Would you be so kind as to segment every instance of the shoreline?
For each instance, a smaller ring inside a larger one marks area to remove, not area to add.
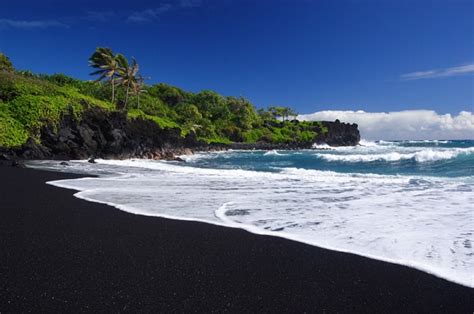
[[[141,154],[128,153],[112,154],[93,154],[83,158],[78,158],[83,160],[94,159],[115,159],[119,160],[132,159],[143,159],[173,161],[183,161],[180,156],[188,156],[203,153],[207,153],[231,151],[262,151],[283,150],[287,151],[306,150],[330,150],[339,147],[351,147],[360,146],[360,144],[344,146],[339,145],[324,147],[314,147],[314,145],[328,145],[325,143],[312,142],[304,143],[281,143],[277,144],[273,143],[236,143],[226,144],[209,144],[205,146],[165,148],[157,148]],[[0,164],[14,164],[37,160],[51,160],[66,161],[78,159],[68,155],[37,155],[28,151],[32,148],[24,148],[13,149],[0,147]]]
[[[85,176],[0,166],[2,177],[1,193],[2,229],[2,267],[0,273],[0,311],[50,310],[96,310],[135,311],[179,309],[183,310],[312,311],[372,311],[397,312],[404,311],[470,313],[474,307],[474,290],[408,267],[374,260],[351,254],[332,251],[281,238],[258,235],[243,230],[200,223],[133,215],[109,206],[76,198],[73,190],[58,188],[44,182]],[[26,197],[23,191],[36,191]]]
[[[402,263],[396,260],[391,259],[341,248],[326,246],[320,243],[316,244],[306,240],[301,239],[295,236],[267,231],[246,225],[238,224],[230,222],[229,224],[216,222],[208,220],[195,218],[186,218],[178,216],[174,216],[163,214],[150,214],[142,212],[134,212],[125,206],[98,200],[79,195],[83,190],[61,185],[61,180],[49,181],[44,183],[60,188],[74,191],[73,197],[90,202],[109,206],[129,214],[155,218],[175,220],[178,221],[202,223],[220,227],[238,229],[256,235],[274,237],[307,245],[321,249],[342,253],[349,254],[378,261],[406,267],[417,270],[438,278],[467,288],[474,289],[474,286],[455,280],[439,274],[425,265],[411,262]],[[99,175],[79,175],[85,178],[90,177],[101,176]],[[224,203],[219,209],[224,207],[229,203]],[[60,172],[66,174],[75,173],[69,172]],[[31,168],[33,169],[44,170],[40,168]],[[51,169],[45,171],[55,171]]]

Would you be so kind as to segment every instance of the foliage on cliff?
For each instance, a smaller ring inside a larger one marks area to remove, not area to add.
[[[39,141],[41,128],[47,125],[58,125],[63,114],[73,112],[74,117],[80,120],[84,111],[93,108],[99,108],[105,111],[124,111],[125,106],[128,119],[140,119],[151,120],[161,128],[177,128],[183,136],[193,131],[199,139],[209,143],[227,143],[236,142],[253,143],[257,142],[280,143],[311,142],[320,134],[328,131],[320,122],[301,122],[288,120],[295,114],[290,108],[272,107],[267,110],[262,109],[258,110],[245,98],[224,96],[209,90],[193,93],[163,83],[152,85],[141,85],[141,92],[133,93],[125,88],[104,82],[82,81],[61,74],[47,75],[34,74],[28,71],[15,71],[10,63],[7,69],[0,70],[0,147],[18,147],[25,143],[29,137]],[[113,99],[110,98],[114,87]]]
[[[14,68],[12,63],[8,57],[4,54],[0,52],[0,71],[6,71],[10,72],[14,71]]]

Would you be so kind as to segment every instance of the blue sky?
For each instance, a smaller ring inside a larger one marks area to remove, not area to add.
[[[301,113],[330,110],[395,111],[413,109],[427,109],[442,113],[456,114],[460,111],[474,111],[474,1],[423,1],[387,0],[355,1],[286,1],[280,0],[242,1],[235,0],[131,1],[88,1],[18,0],[2,6],[0,14],[0,50],[9,55],[17,68],[46,73],[62,72],[81,79],[89,79],[87,61],[96,46],[106,46],[138,59],[144,76],[151,77],[149,83],[165,82],[193,91],[212,89],[226,95],[244,96],[259,107],[270,105],[290,105]]]

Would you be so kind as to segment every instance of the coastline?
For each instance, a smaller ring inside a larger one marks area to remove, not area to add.
[[[354,146],[359,144],[360,136],[358,125],[336,121],[324,121],[314,122],[312,126],[313,137],[302,139],[294,138],[274,140],[270,139],[247,141],[242,138],[234,140],[223,138],[213,141],[199,138],[195,132],[190,132],[184,135],[179,127],[163,128],[151,120],[141,117],[130,119],[125,112],[110,112],[97,108],[85,110],[82,114],[80,120],[76,119],[72,109],[60,116],[60,122],[43,125],[36,136],[30,135],[25,142],[16,146],[8,145],[0,148],[0,160],[71,160],[95,158],[112,159],[122,159],[139,158],[161,160],[176,160],[177,156],[194,152],[236,149],[258,149],[267,150],[282,149],[286,150],[309,149],[315,144],[325,143],[331,146]],[[302,123],[297,120],[283,121],[295,128]],[[281,127],[283,122],[272,121],[267,124]]]
[[[0,193],[1,197],[2,267],[0,273],[0,312],[17,312],[35,309],[42,311],[168,311],[172,309],[186,311],[243,311],[388,312],[447,312],[470,313],[474,308],[474,290],[407,267],[382,262],[350,254],[331,251],[280,238],[256,235],[239,229],[227,228],[196,222],[180,221],[129,214],[106,205],[89,202],[73,197],[74,191],[47,185],[46,181],[80,177],[76,175],[28,169],[0,166],[2,177]]]
[[[7,164],[14,164],[34,160],[58,160],[67,161],[77,159],[96,159],[96,158],[121,160],[128,159],[144,159],[174,161],[182,161],[181,156],[198,154],[199,153],[205,153],[236,150],[263,150],[267,151],[278,150],[306,150],[310,149],[319,150],[326,150],[331,148],[319,147],[314,149],[314,145],[328,145],[324,142],[284,143],[267,143],[263,142],[257,143],[238,143],[220,144],[214,143],[205,145],[201,143],[195,146],[181,147],[174,147],[170,146],[149,148],[146,152],[135,153],[127,152],[112,154],[105,154],[100,153],[94,154],[82,154],[70,156],[71,155],[56,154],[50,155],[44,152],[45,147],[39,146],[30,142],[23,147],[16,149],[9,149],[0,147],[0,162]],[[349,145],[352,146],[357,146],[361,144]],[[337,145],[330,147],[339,147]]]

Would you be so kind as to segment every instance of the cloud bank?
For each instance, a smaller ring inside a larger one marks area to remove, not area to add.
[[[338,119],[342,122],[358,123],[362,138],[370,140],[403,140],[410,139],[414,140],[435,139],[474,139],[474,116],[472,112],[462,111],[456,115],[446,114],[442,115],[430,110],[406,110],[408,111],[390,112],[339,111],[322,111],[298,116],[298,120],[318,120],[333,121]]]
[[[68,25],[55,20],[20,20],[4,19],[0,19],[0,27],[6,27],[24,29],[38,29],[54,27],[65,28],[69,28],[69,26]]]
[[[413,80],[433,78],[446,77],[465,75],[467,74],[474,73],[474,63],[460,66],[441,69],[437,69],[422,71],[414,72],[401,75],[401,80]]]

